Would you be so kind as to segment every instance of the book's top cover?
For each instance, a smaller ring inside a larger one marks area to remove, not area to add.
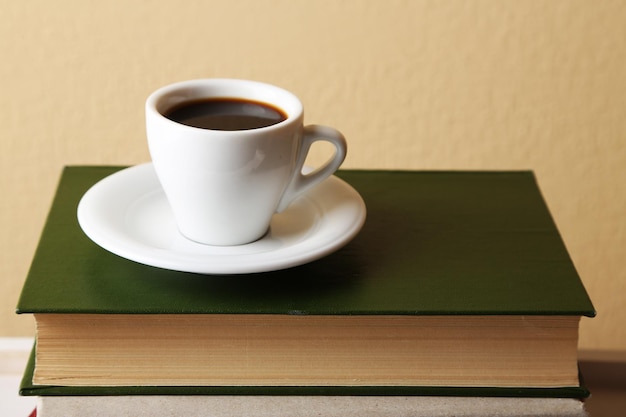
[[[337,175],[358,190],[368,207],[368,217],[360,234],[341,250],[318,261],[285,270],[247,275],[203,275],[166,270],[138,264],[110,253],[93,243],[82,231],[77,223],[76,210],[80,198],[97,181],[117,171],[120,167],[74,166],[65,168],[17,307],[17,313],[142,313],[291,314],[487,315],[506,314],[595,316],[595,311],[542,196],[533,172],[338,171]]]

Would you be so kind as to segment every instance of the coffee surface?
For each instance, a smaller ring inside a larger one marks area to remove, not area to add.
[[[167,111],[164,116],[179,123],[194,127],[215,130],[226,130],[230,131],[255,129],[270,126],[286,120],[286,114],[280,109],[265,103],[243,99],[233,98],[209,98],[184,102]]]

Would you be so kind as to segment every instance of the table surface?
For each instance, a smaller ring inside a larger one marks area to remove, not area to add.
[[[585,405],[587,411],[591,417],[614,417],[626,415],[626,352],[586,352],[584,351],[579,353],[581,371],[586,384],[592,395],[586,400]]]
[[[591,392],[591,397],[586,400],[585,407],[591,417],[612,417],[623,416],[626,409],[626,352],[580,352],[580,366],[585,379],[585,383]],[[0,338],[0,415],[7,417],[28,417],[35,407],[36,403],[36,397],[19,397],[18,389],[24,367],[28,358],[33,342],[33,338]]]
[[[36,403],[36,397],[20,397],[18,394],[18,389],[21,379],[21,375],[28,359],[29,353],[33,345],[33,338],[0,338],[0,415],[8,417],[28,417],[35,407]]]

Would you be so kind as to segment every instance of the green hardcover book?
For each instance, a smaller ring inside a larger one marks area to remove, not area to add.
[[[20,390],[21,395],[38,395],[37,415],[41,417],[58,417],[87,416],[112,417],[142,415],[170,417],[174,415],[210,415],[216,417],[249,416],[252,409],[256,415],[280,417],[316,416],[320,417],[329,416],[359,417],[373,415],[384,417],[394,417],[402,415],[415,417],[436,416],[495,417],[540,416],[553,417],[588,417],[581,395],[584,389],[502,389],[440,388],[424,387],[417,396],[414,389],[405,394],[400,390],[389,389],[389,394],[376,393],[372,395],[364,390],[350,389],[339,394],[334,390],[297,390],[291,395],[283,389],[260,390],[261,395],[255,395],[255,390],[249,389],[242,395],[230,395],[233,389],[209,389],[205,387],[51,387],[33,386],[31,381],[34,359],[30,360]],[[235,394],[243,394],[239,389]]]
[[[502,398],[506,397],[586,399],[590,394],[581,373],[579,385],[547,388],[525,387],[470,386],[463,387],[457,386],[347,386],[206,386],[199,385],[193,386],[160,385],[148,386],[115,386],[111,385],[85,386],[42,385],[33,383],[35,363],[35,349],[33,349],[19,387],[19,395],[24,396],[85,397],[106,396],[114,399],[124,396],[216,396],[270,396],[274,397],[289,396],[308,396],[337,397],[341,396],[381,398],[386,396],[403,397],[421,396],[432,397],[485,397]]]
[[[209,409],[211,416],[224,417],[249,416],[252,409],[258,415],[279,417],[310,416],[366,416],[370,415],[395,417],[400,415],[421,416],[487,416],[510,417],[522,416],[571,417],[588,417],[581,395],[589,394],[583,389],[503,389],[441,388],[423,387],[417,396],[414,390],[395,390],[390,387],[385,395],[378,390],[373,395],[366,390],[351,388],[339,393],[334,389],[320,389],[295,390],[291,394],[283,388],[273,389],[248,389],[243,392],[222,387],[216,390],[205,387],[57,387],[33,386],[32,379],[34,358],[30,359],[22,382],[20,394],[38,396],[37,415],[44,417],[98,416],[105,417],[144,415],[170,417],[174,415],[206,415]]]
[[[194,387],[204,393],[392,393],[421,394],[431,392],[490,392],[495,395],[586,395],[578,379],[577,356],[578,327],[581,316],[595,316],[594,308],[575,269],[531,172],[460,172],[340,171],[337,175],[361,193],[369,213],[362,231],[342,249],[317,261],[284,270],[238,275],[205,275],[161,269],[136,263],[103,250],[84,234],[76,219],[77,204],[85,192],[99,180],[121,169],[117,167],[67,167],[63,174],[17,308],[18,313],[33,313],[37,326],[37,342],[32,381],[25,393],[58,387],[65,393],[116,390],[151,392],[161,389],[184,392]]]

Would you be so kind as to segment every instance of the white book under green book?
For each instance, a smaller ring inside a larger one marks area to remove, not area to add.
[[[138,417],[142,416],[161,417],[181,416],[236,417],[250,416],[261,417],[366,417],[370,416],[385,417],[409,416],[414,417],[442,417],[446,416],[467,417],[513,416],[586,417],[584,403],[578,399],[558,398],[463,397],[429,396],[147,396],[39,396],[37,417]]]

